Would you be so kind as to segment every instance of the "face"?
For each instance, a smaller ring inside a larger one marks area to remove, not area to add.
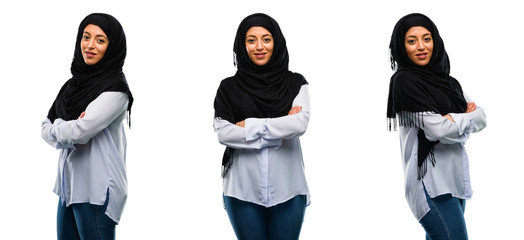
[[[108,45],[109,41],[106,35],[102,29],[96,25],[92,24],[89,24],[85,27],[80,44],[83,58],[87,65],[93,65],[99,62],[103,58]]]
[[[433,50],[433,38],[430,32],[426,28],[419,26],[414,26],[409,29],[406,33],[405,40],[405,44],[406,52],[410,60],[414,63],[419,66],[426,66],[431,59]]]
[[[259,66],[262,66],[268,63],[272,55],[274,44],[274,40],[270,32],[264,28],[258,26],[254,26],[249,29],[246,34],[246,47],[247,53],[252,62]]]

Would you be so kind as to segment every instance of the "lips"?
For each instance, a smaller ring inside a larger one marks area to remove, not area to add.
[[[429,53],[418,53],[420,54],[416,54],[416,57],[421,60],[427,59],[426,58],[428,54]]]
[[[90,58],[94,57],[94,56],[97,54],[89,51],[87,51],[85,52],[87,57]]]
[[[266,55],[266,53],[254,53],[255,57],[259,59],[263,59]]]

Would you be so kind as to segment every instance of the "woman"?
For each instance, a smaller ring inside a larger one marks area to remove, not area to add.
[[[401,18],[394,28],[390,44],[392,70],[397,70],[391,78],[387,114],[390,131],[392,122],[396,130],[397,118],[400,126],[400,139],[405,178],[405,193],[411,210],[426,232],[426,239],[467,239],[467,232],[464,219],[465,199],[470,199],[472,194],[469,175],[469,162],[464,145],[470,134],[481,130],[487,125],[484,110],[476,105],[464,94],[458,81],[450,75],[450,64],[443,42],[435,25],[427,16],[414,13]]]
[[[57,218],[57,229],[58,239],[115,239],[115,226],[120,219],[127,197],[127,184],[125,163],[126,145],[123,123],[126,113],[131,111],[133,98],[122,70],[126,54],[126,39],[121,24],[113,17],[106,14],[94,13],[86,17],[80,24],[77,35],[74,56],[71,67],[72,78],[63,85],[49,111],[47,118],[42,124],[42,138],[52,146],[60,150],[57,179],[54,191],[60,197]]]
[[[239,25],[234,44],[235,61],[237,68],[236,74],[223,80],[218,89],[214,104],[215,112],[214,127],[220,143],[226,146],[222,163],[223,170],[224,204],[238,239],[298,239],[306,207],[309,202],[309,192],[305,177],[299,138],[306,130],[308,124],[310,111],[307,83],[303,76],[288,70],[289,58],[285,39],[276,21],[268,15],[258,13],[246,17]]]

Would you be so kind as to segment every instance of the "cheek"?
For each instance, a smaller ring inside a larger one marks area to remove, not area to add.
[[[246,43],[246,52],[249,53],[254,51],[255,46],[254,44],[250,44]]]
[[[405,48],[405,52],[408,58],[411,59],[412,59],[413,50],[411,46],[410,45],[406,45]]]
[[[82,57],[83,55],[84,61],[87,57],[85,51],[86,47],[86,43],[85,45],[82,41],[80,44],[80,50]]]
[[[416,47],[412,45],[406,45],[405,48],[406,48],[406,52],[409,54],[414,53],[412,52],[416,51]]]
[[[266,49],[267,49],[270,56],[271,56],[273,52],[273,47],[275,46],[271,43],[272,44],[268,44],[266,47]]]
[[[274,48],[274,44],[272,41],[269,45],[268,43],[267,49],[272,52]]]
[[[406,55],[407,55],[409,59],[413,60],[414,56],[413,57],[414,52],[411,46],[406,46]]]
[[[99,53],[101,59],[105,54],[107,49],[107,46],[105,46],[100,48],[99,49],[98,51]]]

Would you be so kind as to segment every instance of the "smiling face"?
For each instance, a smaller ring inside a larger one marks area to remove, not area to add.
[[[419,26],[413,26],[406,32],[405,39],[405,46],[406,52],[410,60],[414,63],[419,66],[426,66],[431,59],[433,51],[433,39],[431,33],[426,28]]]
[[[105,33],[101,28],[96,25],[92,24],[88,24],[84,29],[82,37],[80,44],[82,55],[84,60],[87,65],[93,65],[99,62],[103,58],[108,46],[109,41]]]
[[[273,37],[270,32],[266,29],[258,26],[254,26],[249,29],[246,33],[246,47],[247,53],[252,62],[259,66],[262,66],[268,63],[272,55],[274,45],[274,41]]]

